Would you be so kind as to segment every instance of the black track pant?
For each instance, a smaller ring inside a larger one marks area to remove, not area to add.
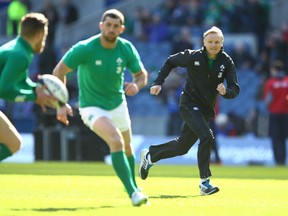
[[[211,176],[210,165],[210,159],[211,147],[215,141],[213,134],[210,128],[209,129],[208,121],[197,107],[190,107],[181,105],[179,111],[181,116],[184,121],[184,125],[183,126],[179,137],[174,140],[168,142],[163,144],[157,145],[151,145],[149,150],[151,157],[151,162],[156,162],[162,159],[169,158],[186,154],[199,138],[200,140],[197,153],[198,165],[200,174],[200,178],[206,178]]]
[[[286,142],[288,127],[288,115],[284,114],[270,114],[269,119],[269,128],[270,136],[272,141],[273,153],[275,161],[277,165],[283,165],[285,164],[286,156]]]

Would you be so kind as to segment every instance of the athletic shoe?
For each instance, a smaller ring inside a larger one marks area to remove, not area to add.
[[[154,165],[152,164],[150,164],[147,157],[149,153],[149,150],[147,149],[143,149],[141,152],[140,160],[139,175],[141,179],[145,180],[148,176],[149,169]]]
[[[148,201],[148,196],[144,195],[142,192],[137,191],[133,192],[133,193],[131,197],[131,199],[133,206],[141,206],[142,204],[146,204]]]
[[[207,180],[204,182],[203,182],[199,185],[200,191],[200,195],[204,196],[205,195],[210,195],[218,192],[219,190],[219,188],[217,187],[215,187],[210,184],[210,180],[209,179]]]

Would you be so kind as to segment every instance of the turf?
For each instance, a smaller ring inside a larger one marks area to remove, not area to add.
[[[78,215],[92,216],[99,215],[147,215],[151,216],[172,215],[231,215],[236,216],[249,215],[287,215],[288,209],[288,176],[287,167],[264,167],[250,166],[244,167],[212,166],[213,177],[211,182],[220,187],[220,192],[210,196],[199,196],[198,182],[199,183],[197,166],[180,166],[158,165],[152,168],[148,179],[144,181],[137,178],[139,184],[150,197],[150,206],[133,207],[119,180],[115,176],[111,166],[100,163],[58,163],[52,162],[42,163],[38,162],[31,164],[16,164],[4,163],[0,164],[0,216],[38,216],[51,215],[55,216]]]

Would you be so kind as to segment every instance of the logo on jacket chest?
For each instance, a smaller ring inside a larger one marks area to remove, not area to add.
[[[222,64],[219,69],[218,76],[216,77],[221,78],[222,78],[225,68],[226,67]]]

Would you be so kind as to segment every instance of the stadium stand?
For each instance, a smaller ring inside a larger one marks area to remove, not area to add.
[[[145,8],[152,13],[164,13],[166,5],[164,0],[127,0],[114,3],[108,7],[115,7],[124,12],[127,20],[127,31],[123,36],[132,40],[137,48],[144,63],[149,72],[149,85],[153,79],[166,58],[170,54],[171,44],[169,40],[155,44],[148,41],[142,41],[137,39],[133,34],[133,28],[128,27],[135,18],[135,12],[137,8]],[[59,25],[56,35],[55,48],[59,59],[62,54],[62,49],[77,41],[88,37],[99,32],[98,27],[98,21],[105,7],[105,0],[88,0],[82,1],[70,0],[76,6],[79,11],[79,19],[74,23],[67,26]],[[255,98],[260,84],[261,78],[259,74],[254,68],[248,71],[242,70],[238,70],[239,81],[241,88],[241,95],[227,105],[228,101],[220,98],[220,111],[226,113],[233,112],[241,117],[245,119],[251,110],[259,105]],[[150,95],[148,90],[148,86],[136,97],[127,98],[132,118],[139,120],[139,123],[145,122],[145,128],[154,127],[144,120],[152,116],[159,118],[159,121],[165,122],[167,111],[165,105],[158,99]],[[223,25],[225,36],[224,49],[229,53],[233,49],[233,45],[239,41],[244,42],[247,49],[257,58],[259,48],[255,34],[242,26],[244,29],[241,34],[231,27],[234,32],[229,32],[229,28],[226,26],[229,19],[227,20],[218,20],[216,24]],[[283,11],[288,8],[288,2],[285,3],[278,1],[260,1],[265,3],[265,8],[270,7],[270,11],[271,17],[270,24],[274,25],[281,22],[285,14]],[[172,15],[175,16],[169,19],[170,34],[169,39],[173,36],[180,24],[176,24],[179,20],[176,15],[185,11],[179,3]],[[201,46],[201,38],[203,31],[207,26],[201,25],[191,24],[191,19],[189,20],[194,43]],[[19,110],[32,111],[27,108],[19,107],[24,105],[16,105],[14,112],[14,117],[16,122],[19,120],[22,129],[26,131],[28,127],[21,123],[34,121],[33,120],[33,115],[28,115],[31,121],[27,121],[23,115],[19,117]],[[0,9],[0,32],[2,36],[0,38],[0,44],[4,43],[7,39],[3,34],[5,22],[5,8]],[[210,1],[181,1],[181,3],[186,2],[188,11],[192,9],[189,3],[202,2],[197,6],[200,11],[207,7]],[[36,11],[42,9],[44,1],[31,0],[32,10]],[[212,1],[218,2],[219,10],[223,13],[223,17],[227,17],[229,14],[226,8],[219,3],[226,1]],[[134,133],[142,133],[144,125],[141,129],[136,122]],[[55,4],[58,10],[60,10],[60,2],[56,0],[52,0]],[[31,73],[37,73],[36,63],[35,63]],[[164,131],[155,129],[155,133],[161,134]],[[236,25],[241,30],[241,23],[234,24],[234,28]],[[242,15],[238,11],[237,15],[242,19]],[[239,1],[237,6],[241,6],[239,2],[249,2],[247,1]],[[200,20],[205,21],[204,16]],[[193,14],[189,14],[190,19]]]

